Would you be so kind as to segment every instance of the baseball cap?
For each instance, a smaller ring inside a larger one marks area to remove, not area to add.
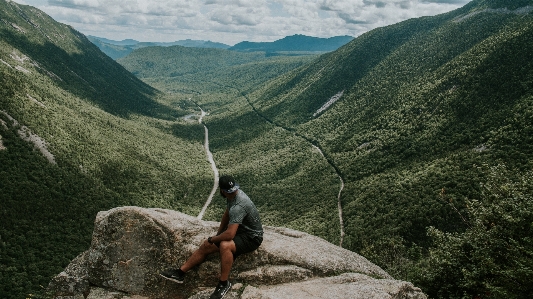
[[[231,176],[221,176],[219,180],[219,188],[226,192],[227,193],[232,193],[238,190],[240,186],[239,185],[239,184],[235,182],[234,178]]]

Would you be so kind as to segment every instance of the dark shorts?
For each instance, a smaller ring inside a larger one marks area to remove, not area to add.
[[[261,244],[263,240],[263,238],[258,236],[252,236],[245,234],[236,234],[233,240],[235,244],[236,248],[236,252],[233,255],[235,260],[239,255],[240,255],[251,252],[257,249]],[[220,243],[215,243],[216,246],[219,247]]]

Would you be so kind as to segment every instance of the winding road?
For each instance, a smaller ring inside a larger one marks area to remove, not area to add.
[[[208,128],[204,125],[205,138],[204,139],[204,148],[206,152],[207,157],[213,171],[214,175],[214,182],[213,187],[209,196],[201,211],[197,217],[200,221],[203,217],[207,209],[218,189],[219,173],[217,167],[212,154],[209,149],[209,141]],[[203,117],[207,114],[203,111],[197,104],[201,112],[198,122],[202,124]]]

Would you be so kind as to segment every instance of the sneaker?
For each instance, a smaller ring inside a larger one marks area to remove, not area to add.
[[[211,294],[210,299],[222,299],[231,288],[232,285],[231,282],[227,281],[228,282],[224,285],[219,282],[214,292]]]
[[[163,277],[177,283],[183,283],[185,275],[180,273],[181,272],[176,269],[166,269],[168,270],[161,271],[160,274]]]

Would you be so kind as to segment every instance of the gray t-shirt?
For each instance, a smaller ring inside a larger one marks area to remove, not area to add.
[[[233,200],[227,200],[227,208],[229,212],[229,224],[239,224],[237,234],[248,234],[252,236],[263,236],[263,231],[262,224],[260,218],[259,213],[256,207],[247,195],[240,189],[237,194]]]

